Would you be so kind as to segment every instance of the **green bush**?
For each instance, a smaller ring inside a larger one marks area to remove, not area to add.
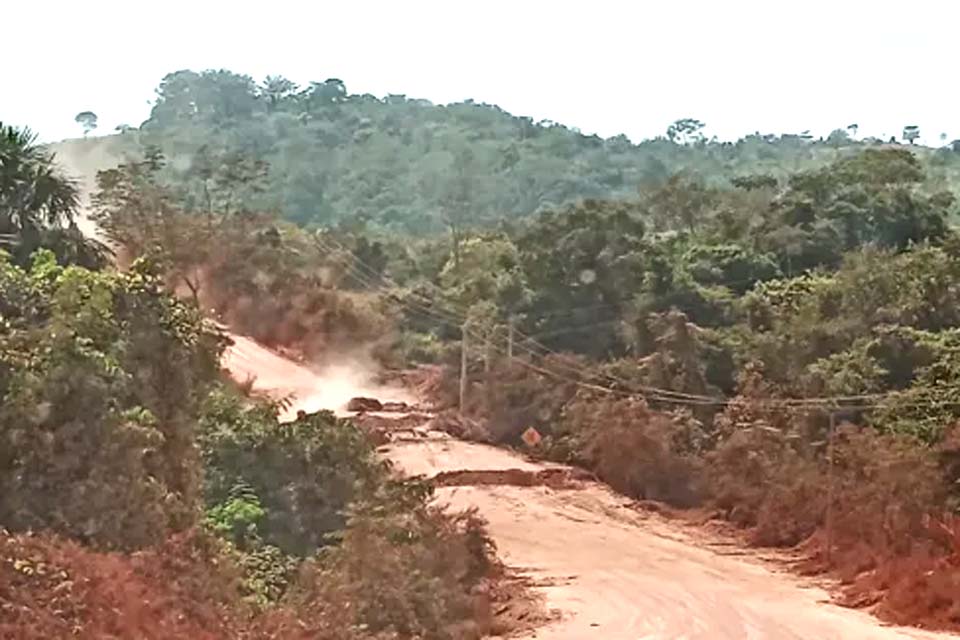
[[[206,504],[222,517],[232,503],[236,516],[238,504],[230,502],[238,485],[247,487],[256,498],[264,513],[256,528],[266,544],[278,546],[285,554],[306,557],[328,543],[328,535],[343,528],[345,521],[343,511],[349,503],[376,488],[385,479],[386,469],[363,434],[348,421],[337,419],[329,411],[312,414],[288,423],[278,424],[274,405],[258,403],[248,406],[236,395],[222,389],[208,397],[201,423],[200,445],[206,471]]]
[[[198,312],[168,296],[149,265],[139,263],[127,274],[90,271],[79,267],[60,268],[50,252],[39,252],[29,272],[0,262],[0,394],[0,525],[11,530],[48,529],[105,548],[135,548],[160,541],[171,530],[182,530],[195,523],[200,494],[200,465],[194,442],[199,401],[217,375],[221,345],[218,337],[206,329]]]
[[[490,622],[489,602],[478,592],[478,585],[494,570],[493,547],[482,521],[473,511],[450,513],[428,504],[428,487],[415,483],[385,486],[378,495],[353,507],[339,545],[325,549],[316,560],[306,564],[290,601],[302,612],[313,606],[322,608],[317,617],[341,620],[345,626],[362,628],[379,637],[421,638],[425,640],[466,640],[482,638]]]

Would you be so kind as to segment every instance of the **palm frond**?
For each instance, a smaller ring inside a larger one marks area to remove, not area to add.
[[[40,245],[46,231],[65,231],[72,227],[80,202],[80,192],[77,183],[63,173],[56,163],[54,155],[38,144],[36,134],[27,128],[20,128],[0,122],[0,233],[17,236],[16,254],[28,255]],[[71,245],[62,247],[87,262],[92,255],[85,251],[74,251],[79,246],[71,240]]]

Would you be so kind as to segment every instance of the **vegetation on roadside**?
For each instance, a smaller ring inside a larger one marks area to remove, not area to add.
[[[432,507],[425,486],[393,481],[352,426],[322,413],[277,426],[277,406],[243,398],[222,383],[214,365],[223,341],[201,319],[201,310],[261,340],[321,359],[360,343],[393,367],[425,362],[443,365],[441,401],[456,402],[463,344],[467,374],[465,414],[485,421],[487,439],[515,447],[530,426],[545,436],[536,454],[584,466],[627,496],[704,509],[743,528],[756,545],[807,546],[813,569],[837,571],[854,602],[875,603],[888,619],[959,628],[955,584],[960,558],[957,422],[960,417],[960,240],[956,228],[957,150],[923,149],[833,134],[825,141],[755,134],[733,144],[702,139],[697,121],[678,120],[665,138],[634,144],[622,137],[605,140],[473,103],[438,106],[404,97],[352,96],[338,79],[301,89],[277,76],[262,83],[222,71],[168,75],[147,123],[121,134],[131,157],[99,176],[93,214],[124,271],[105,271],[84,245],[54,242],[70,230],[76,195],[68,183],[56,185],[50,157],[13,129],[0,152],[0,231],[12,251],[0,269],[0,526],[7,528],[0,595],[35,625],[25,594],[56,613],[44,635],[78,624],[124,629],[123,607],[63,609],[31,562],[99,577],[97,562],[141,590],[141,575],[162,576],[183,557],[202,558],[182,580],[161,581],[176,631],[202,637],[470,638],[489,626],[482,584],[496,567],[476,514],[446,514]]]
[[[201,313],[199,289],[177,296],[182,279],[191,277],[185,263],[214,266],[178,249],[190,222],[164,203],[162,191],[148,180],[151,159],[102,175],[98,206],[113,223],[111,240],[127,261],[122,271],[75,263],[75,254],[44,245],[47,232],[69,227],[77,201],[63,201],[64,210],[25,225],[33,211],[15,208],[14,254],[0,252],[0,612],[0,638],[225,638],[477,639],[494,624],[487,585],[499,569],[482,521],[472,512],[452,513],[432,505],[430,488],[419,482],[395,479],[375,456],[371,443],[351,423],[322,412],[280,425],[276,404],[244,396],[224,379],[218,361],[228,339]],[[282,306],[304,303],[303,315],[327,310],[332,290],[296,273],[290,263],[299,253],[272,244],[275,260],[259,265],[246,253],[263,229],[252,223],[236,236],[204,236],[204,242],[224,244],[237,267],[212,270],[211,288],[270,286],[255,282],[259,266],[291,287],[277,293]],[[23,175],[37,184],[0,183],[3,206],[16,202],[16,190],[38,194],[48,180],[61,180],[66,193],[73,188],[50,164]],[[354,329],[346,297],[330,325],[345,333]],[[139,229],[144,244],[135,247],[131,239]],[[9,158],[4,155],[0,173],[8,175]],[[220,223],[220,233],[238,219]],[[41,243],[30,245],[38,228]]]
[[[387,261],[382,289],[399,315],[399,352],[447,365],[446,402],[456,403],[461,339],[467,335],[467,414],[486,420],[488,439],[517,447],[531,425],[545,437],[540,455],[585,466],[628,496],[706,508],[747,529],[755,544],[789,546],[807,542],[815,567],[837,571],[863,601],[880,601],[880,611],[891,619],[957,626],[949,614],[955,600],[943,594],[959,563],[952,516],[958,502],[955,430],[960,379],[955,373],[960,242],[950,223],[955,211],[954,196],[928,177],[916,155],[906,148],[881,148],[845,157],[824,168],[798,172],[781,181],[759,180],[700,191],[676,180],[625,201],[587,200],[500,228],[432,240],[435,244]],[[908,602],[901,595],[909,582],[914,598]]]

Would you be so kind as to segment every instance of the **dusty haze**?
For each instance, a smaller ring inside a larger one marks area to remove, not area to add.
[[[343,414],[347,403],[352,397],[363,396],[375,397],[383,401],[413,402],[410,394],[401,389],[381,385],[376,382],[379,366],[361,345],[346,355],[337,355],[328,362],[301,364],[279,358],[276,353],[243,336],[233,335],[234,344],[225,353],[223,363],[240,380],[253,380],[253,390],[277,399],[288,399],[293,404],[281,414],[281,419],[293,419],[298,408],[309,412],[324,409]],[[112,168],[129,159],[128,145],[119,135],[105,138],[71,139],[49,145],[58,163],[68,175],[78,182],[82,193],[82,206],[76,223],[83,233],[94,238],[98,235],[97,225],[90,218],[90,198],[96,187],[96,172]]]
[[[344,416],[347,402],[357,396],[374,397],[382,401],[414,402],[411,394],[403,389],[376,383],[377,366],[374,360],[359,352],[352,356],[341,356],[333,363],[314,365],[301,364],[280,357],[277,353],[243,336],[232,336],[234,341],[224,354],[223,365],[238,381],[252,380],[253,390],[277,399],[289,400],[289,404],[281,416],[281,420],[293,419],[298,409],[309,412],[326,409]]]
[[[84,234],[96,238],[98,234],[97,227],[90,217],[90,198],[96,187],[97,172],[115,167],[126,159],[126,155],[121,150],[121,139],[117,136],[109,136],[66,140],[49,145],[49,149],[55,153],[56,160],[68,176],[76,180],[81,190],[81,207],[76,223]]]

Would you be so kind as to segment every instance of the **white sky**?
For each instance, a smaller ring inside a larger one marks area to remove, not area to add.
[[[343,79],[351,93],[401,93],[442,103],[469,98],[494,103],[515,114],[550,119],[607,137],[622,132],[636,140],[663,133],[673,119],[690,116],[706,121],[709,133],[728,140],[758,130],[766,134],[810,130],[818,136],[856,121],[862,135],[899,135],[904,124],[919,124],[925,142],[938,145],[941,131],[960,139],[960,87],[956,75],[960,3],[956,0],[867,1],[855,0],[594,0],[577,2],[529,0],[325,0],[217,1],[9,0],[2,8],[4,65],[0,74],[0,120],[33,128],[47,141],[80,134],[73,115],[88,108],[100,116],[100,131],[109,132],[119,123],[138,124],[147,117],[155,88],[164,74],[179,69],[225,68],[261,79],[268,74],[282,74],[300,83],[334,77]]]

